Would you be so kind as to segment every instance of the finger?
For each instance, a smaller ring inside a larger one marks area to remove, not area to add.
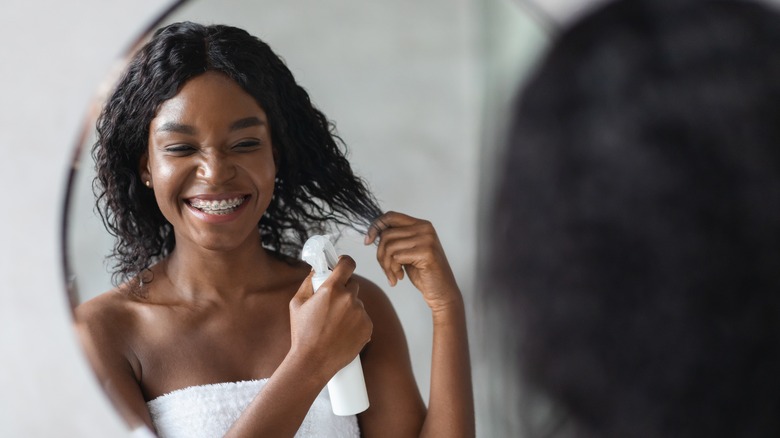
[[[403,266],[401,263],[393,263],[390,265],[390,269],[393,273],[396,279],[395,283],[393,286],[399,282],[404,279],[405,274]]]
[[[418,247],[412,247],[408,248],[400,249],[392,254],[393,263],[401,265],[412,265],[419,268],[428,267],[433,260],[429,258],[430,253],[426,248]]]
[[[377,238],[383,239],[388,232],[393,232],[397,229],[401,228],[412,227],[423,229],[429,228],[433,232],[433,227],[430,222],[407,215],[393,211],[389,211],[373,220],[366,233],[366,238],[362,241],[366,245],[375,242]]]
[[[386,215],[382,215],[375,219],[369,226],[366,236],[364,240],[364,244],[367,245],[373,243],[390,225],[382,218]]]
[[[377,259],[387,278],[390,286],[394,286],[406,275],[402,264],[393,259],[393,248],[407,248],[436,239],[436,233],[430,222],[399,213],[390,211],[377,218],[371,226],[364,243],[369,244],[379,238],[377,253]]]
[[[350,278],[345,285],[345,287],[350,293],[356,297],[358,297],[357,296],[359,292],[359,282],[354,279],[355,278],[350,277]]]
[[[387,279],[390,286],[395,286],[399,280],[394,271],[392,266],[383,259],[378,258],[379,264]]]
[[[425,244],[435,239],[435,232],[430,225],[424,221],[420,221],[408,226],[386,229],[381,236],[377,248],[377,259],[387,278],[390,285],[394,286],[405,277],[404,267],[393,258],[393,252],[400,249],[404,249]]]
[[[382,221],[387,228],[391,228],[402,227],[413,225],[417,223],[422,223],[427,221],[410,216],[405,214],[392,211],[388,211],[377,219]]]
[[[389,286],[393,287],[401,280],[395,275],[395,271],[393,271],[391,267],[386,269],[383,269],[388,280],[388,282]]]
[[[404,227],[420,223],[427,223],[429,222],[417,218],[393,211],[388,211],[374,220],[370,225],[363,243],[367,245],[373,242],[387,230],[391,228]]]
[[[419,237],[414,238],[405,238],[392,240],[388,241],[383,239],[377,251],[377,259],[380,265],[390,278],[391,285],[395,285],[399,281],[403,279],[405,275],[402,263],[395,258],[395,254],[399,251],[415,248],[423,242]]]
[[[391,258],[394,251],[405,249],[417,246],[426,246],[433,247],[436,241],[436,237],[431,233],[426,233],[422,227],[414,226],[400,229],[394,229],[390,230],[384,235],[383,235],[377,248],[377,257],[381,265],[384,260]]]
[[[432,228],[426,225],[415,225],[407,229],[418,229],[422,231],[406,232],[395,232],[383,237],[378,248],[378,256],[380,264],[386,269],[392,271],[398,280],[403,279],[408,267],[413,266],[417,268],[434,267],[440,265],[448,265],[437,236]]]
[[[429,235],[423,227],[418,226],[412,226],[401,228],[392,228],[387,230],[379,237],[379,241],[377,247],[392,245],[394,242],[406,240],[415,240],[425,236]]]
[[[433,254],[441,249],[441,245],[437,235],[433,232],[425,232],[428,230],[419,231],[413,228],[419,228],[411,226],[409,230],[401,230],[390,233],[382,239],[381,245],[385,251],[389,252],[414,247],[419,247],[429,249]]]
[[[421,235],[426,234],[424,228],[416,225],[410,226],[399,228],[390,228],[385,230],[379,238],[379,241],[377,245],[378,250],[382,250],[382,248],[393,242],[401,240],[414,239]]]
[[[421,221],[411,225],[400,227],[394,227],[386,229],[379,237],[378,247],[392,243],[393,241],[405,239],[418,239],[422,238],[437,241],[438,239],[436,232],[432,225],[426,221]]]
[[[403,279],[403,267],[399,264],[387,264],[380,264],[380,268],[381,267],[388,281],[388,284],[393,288],[399,281]]]
[[[377,248],[376,258],[380,266],[388,280],[388,282],[391,287],[396,285],[398,281],[402,278],[403,272],[401,266],[393,266],[391,254],[387,250],[387,242],[385,239],[381,239]],[[400,279],[398,274],[399,270],[401,274]]]
[[[312,278],[314,274],[313,269],[307,276],[301,284],[298,290],[291,301],[290,304],[291,307],[297,307],[302,304],[312,296],[314,292],[312,282]]]
[[[324,284],[335,284],[346,285],[350,279],[356,267],[356,263],[353,258],[347,255],[340,256],[337,264],[333,269],[332,273],[328,279],[326,280]]]

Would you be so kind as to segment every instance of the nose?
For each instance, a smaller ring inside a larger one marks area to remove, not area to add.
[[[215,186],[219,186],[228,182],[236,176],[236,166],[226,154],[216,151],[202,157],[197,173],[198,177],[209,184]]]

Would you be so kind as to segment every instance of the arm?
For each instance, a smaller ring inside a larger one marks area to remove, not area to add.
[[[459,290],[457,290],[457,298],[445,309],[433,310],[433,346],[429,411],[421,435],[426,436],[473,437],[475,433],[475,424],[470,363],[464,304]]]
[[[428,436],[469,437],[475,435],[474,411],[465,312],[463,299],[433,226],[429,222],[420,220],[398,213],[388,212],[376,220],[370,229],[365,243],[369,244],[379,238],[377,258],[392,286],[406,275],[421,293],[432,312],[433,324],[433,346],[429,408],[422,421],[418,434],[405,434],[396,436]],[[398,418],[386,418],[384,427],[392,427],[389,423],[403,421]],[[373,436],[374,425],[366,424],[366,436]],[[381,429],[377,427],[377,435],[381,435]]]
[[[138,363],[126,338],[131,322],[129,315],[121,310],[122,306],[117,304],[114,297],[110,293],[82,304],[75,309],[75,328],[88,359],[92,365],[98,379],[116,409],[133,430],[143,425],[154,431],[152,421],[137,379]]]
[[[408,347],[401,324],[387,296],[375,284],[361,278],[360,296],[374,324],[372,339],[361,354],[361,358],[370,404],[369,409],[358,415],[361,433],[365,437],[417,437],[425,420],[426,408],[414,378]]]
[[[311,283],[311,274],[304,281],[290,304],[291,330],[291,349],[263,389],[229,430],[225,437],[284,436],[294,436],[316,397],[335,373],[354,359],[372,336],[372,323],[361,302],[357,297],[359,283],[351,277],[356,264],[349,256],[341,258],[330,276],[314,295]]]

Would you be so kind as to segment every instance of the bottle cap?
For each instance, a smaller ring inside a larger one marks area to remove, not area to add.
[[[322,274],[334,268],[338,261],[338,257],[335,249],[332,243],[328,237],[321,235],[312,235],[305,243],[302,250],[301,258],[306,262],[312,266],[316,274]]]

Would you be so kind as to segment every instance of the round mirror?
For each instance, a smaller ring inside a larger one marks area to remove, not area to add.
[[[489,174],[503,112],[510,97],[547,41],[547,29],[533,9],[509,0],[445,2],[362,2],[353,0],[319,1],[194,0],[178,3],[152,27],[180,21],[227,24],[245,29],[269,44],[279,54],[318,107],[334,123],[348,150],[348,158],[355,172],[366,180],[385,210],[394,210],[430,220],[435,226],[468,305],[479,290],[475,283],[481,177]],[[65,212],[65,253],[70,296],[74,306],[112,288],[109,255],[114,239],[108,234],[95,210],[92,183],[95,173],[90,153],[94,138],[96,111],[85,122],[85,134],[79,146]],[[391,289],[375,259],[375,247],[364,247],[361,235],[346,233],[337,244],[339,251],[352,255],[358,265],[357,272],[383,287],[400,317],[409,345],[415,376],[424,398],[428,395],[432,333],[429,311],[418,292],[406,280]],[[480,379],[480,349],[473,347],[475,380]],[[490,436],[488,421],[479,421],[480,435]],[[110,79],[98,94],[105,97],[113,87]],[[479,387],[477,383],[477,413],[481,413]],[[144,42],[152,28],[139,41]]]

